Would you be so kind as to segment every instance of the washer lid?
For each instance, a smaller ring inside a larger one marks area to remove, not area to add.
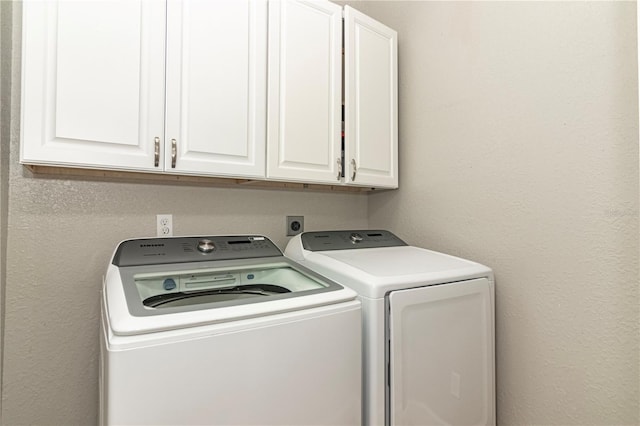
[[[291,261],[282,257],[250,260],[123,267],[120,270],[121,281],[130,314],[134,316],[149,316],[267,302],[274,300],[287,299],[303,295],[334,291],[343,288],[339,284],[321,277],[311,271],[303,271]]]
[[[129,335],[181,328],[202,324],[223,322],[331,304],[356,299],[356,293],[284,257],[279,249],[264,236],[208,236],[204,237],[183,237],[128,240],[120,244],[107,271],[104,294],[109,323],[114,334]]]
[[[474,262],[441,253],[412,246],[387,247],[363,249],[304,252],[304,264],[350,288],[367,297],[378,298],[393,290],[415,287],[489,276],[492,272],[489,268]]]
[[[284,257],[249,260],[182,264],[139,266],[119,268],[112,265],[108,269],[104,290],[105,305],[111,330],[115,335],[134,335],[214,323],[220,323],[339,303],[356,299],[356,293]]]

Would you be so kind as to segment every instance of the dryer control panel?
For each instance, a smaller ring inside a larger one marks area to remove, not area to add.
[[[306,232],[301,235],[302,244],[305,250],[312,251],[343,250],[349,250],[361,248],[373,248],[388,247],[407,246],[406,243],[389,231],[383,230],[347,230],[340,231]]]
[[[264,236],[197,236],[195,237],[183,237],[138,239],[123,241],[116,250],[112,263],[120,267],[208,261],[257,258],[283,256],[281,252],[274,243]]]

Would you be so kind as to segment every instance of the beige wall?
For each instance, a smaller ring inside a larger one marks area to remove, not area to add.
[[[99,295],[102,277],[115,245],[124,238],[155,235],[155,214],[173,213],[174,234],[260,233],[270,235],[283,250],[287,241],[285,235],[285,214],[304,215],[306,230],[333,228],[367,227],[367,196],[358,194],[315,193],[272,190],[220,189],[203,187],[41,178],[35,177],[18,163],[19,143],[19,106],[16,102],[12,110],[12,134],[9,173],[8,243],[4,329],[4,375],[2,425],[31,424],[87,425],[97,423],[98,401],[97,367],[98,359]],[[20,63],[20,25],[14,20],[13,87],[15,99],[19,101]],[[12,21],[3,15],[2,25],[3,33]],[[2,145],[8,147],[9,141],[5,140],[3,131]],[[1,55],[11,57],[11,52],[3,50]],[[2,97],[3,106],[10,100]]]
[[[400,191],[371,195],[368,218],[372,227],[390,228],[412,243],[474,259],[495,268],[497,283],[497,360],[498,422],[504,425],[585,425],[640,424],[639,410],[638,177],[638,140],[636,6],[634,2],[367,2],[360,8],[399,31]]]

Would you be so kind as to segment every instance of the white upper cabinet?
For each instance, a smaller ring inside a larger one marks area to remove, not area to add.
[[[27,164],[137,171],[190,175],[232,177],[379,188],[398,187],[397,93],[397,33],[354,9],[324,0],[105,0],[80,1],[58,0],[24,0],[23,14],[21,162]]]
[[[73,2],[23,2],[23,31],[22,130],[21,161],[31,163],[146,170],[154,169],[155,138],[163,137],[164,119],[164,89],[165,7],[161,2],[123,0],[119,1]]]
[[[23,108],[21,161],[26,163],[146,171],[161,171],[184,174],[252,177],[265,178],[267,0],[164,1],[100,0],[96,1],[28,1],[24,2]]]
[[[342,7],[327,1],[285,0],[275,0],[269,2],[269,34],[268,143],[267,178],[333,184],[340,182],[341,136],[342,62]]]
[[[181,1],[169,0],[167,13],[167,87],[165,157],[165,171],[182,174],[208,174],[253,177],[265,177],[266,106],[267,0],[217,0]]]
[[[330,2],[321,0],[272,0],[269,4],[269,48],[267,178],[331,184],[343,183],[360,186],[394,188],[398,187],[397,132],[397,32],[347,6],[344,9],[344,31],[342,20],[342,8]],[[345,140],[342,144],[342,102],[345,106]]]
[[[345,121],[345,182],[355,185],[396,188],[398,184],[397,69],[397,33],[391,29],[350,7],[345,5],[345,104],[346,108]]]

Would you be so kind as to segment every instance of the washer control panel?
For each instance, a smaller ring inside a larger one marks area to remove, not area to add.
[[[307,232],[302,234],[301,239],[304,249],[311,251],[346,250],[364,248],[395,247],[398,246],[406,246],[406,243],[389,231],[381,230],[354,230],[352,231],[339,231]]]
[[[264,236],[203,236],[199,237],[176,237],[166,238],[136,239],[124,241],[118,246],[112,262],[115,266],[132,266],[225,260],[283,256],[281,252],[274,243]],[[165,284],[171,287],[171,282]]]

